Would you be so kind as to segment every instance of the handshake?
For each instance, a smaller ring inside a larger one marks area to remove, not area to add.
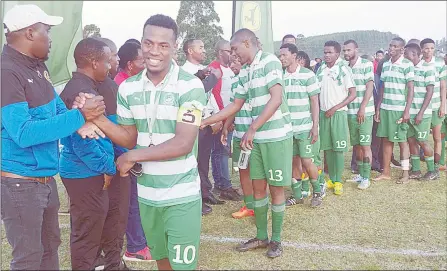
[[[83,116],[86,122],[77,132],[83,139],[88,138],[93,139],[97,139],[100,137],[104,138],[105,135],[92,121],[99,118],[104,115],[106,107],[102,96],[96,96],[92,94],[86,93],[81,92],[75,99],[72,106],[72,109],[79,109]]]

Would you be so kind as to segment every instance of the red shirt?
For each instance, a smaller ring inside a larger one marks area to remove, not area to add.
[[[379,61],[375,60],[374,59],[373,66],[374,70],[374,74],[376,74],[376,72],[378,65]]]
[[[119,85],[124,81],[130,77],[128,74],[123,71],[121,71],[115,76],[114,80],[117,84],[118,85]]]

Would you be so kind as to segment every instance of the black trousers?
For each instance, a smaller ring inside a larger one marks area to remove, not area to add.
[[[70,198],[70,221],[71,225],[70,246],[72,270],[93,270],[95,261],[99,250],[103,249],[105,256],[105,269],[118,269],[121,262],[121,251],[123,246],[125,230],[127,223],[127,219],[129,200],[130,178],[116,175],[112,180],[107,190],[103,190],[104,176],[99,176],[87,178],[73,179],[62,178],[65,187]]]

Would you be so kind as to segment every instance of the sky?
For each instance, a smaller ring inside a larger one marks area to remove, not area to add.
[[[272,1],[272,10],[273,34],[274,40],[281,40],[285,34],[302,34],[307,37],[332,33],[359,30],[376,30],[398,34],[406,40],[413,38],[421,39],[429,37],[435,40],[439,40],[447,35],[447,1],[441,1],[293,1]],[[129,38],[141,39],[143,26],[146,20],[152,15],[160,13],[170,16],[175,20],[180,6],[180,1],[84,1],[83,14],[83,25],[96,24],[101,30],[101,36],[112,39],[119,47]],[[232,1],[214,1],[216,11],[221,19],[220,24],[224,32],[224,38],[229,39],[231,35],[232,21]],[[410,14],[415,14],[412,18]]]

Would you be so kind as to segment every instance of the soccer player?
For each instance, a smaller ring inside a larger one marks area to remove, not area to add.
[[[435,42],[431,39],[423,39],[420,44],[422,51],[422,59],[424,65],[430,65],[435,67],[435,82],[433,96],[431,102],[432,116],[431,125],[434,143],[434,159],[435,167],[438,177],[442,151],[445,153],[445,143],[441,136],[441,128],[444,122],[446,106],[446,93],[447,75],[446,66],[442,58],[437,58],[434,56],[435,46]]]
[[[384,83],[381,87],[378,104],[375,116],[375,120],[380,123],[377,130],[377,136],[382,137],[383,151],[383,170],[381,175],[373,180],[391,180],[390,166],[394,143],[399,143],[400,149],[400,155],[403,173],[402,178],[395,183],[401,184],[409,182],[409,161],[410,155],[409,146],[407,139],[408,122],[410,119],[410,109],[414,94],[414,65],[408,60],[404,58],[403,54],[405,42],[402,38],[396,37],[391,40],[389,47],[389,51],[390,59],[382,65],[381,79]]]
[[[371,149],[373,120],[373,116],[375,111],[373,98],[374,76],[372,62],[363,58],[359,57],[358,44],[353,40],[348,40],[344,43],[343,50],[345,60],[349,62],[356,89],[356,99],[348,105],[348,122],[350,134],[350,141],[352,146],[354,146],[359,174],[352,179],[359,184],[358,189],[367,189],[370,185],[370,178],[372,155]]]
[[[295,36],[291,34],[288,34],[284,36],[282,40],[282,45],[287,44],[296,44],[296,38]]]
[[[319,135],[325,135],[321,137],[320,146],[321,150],[325,151],[325,156],[327,159],[329,175],[330,179],[327,182],[327,188],[334,189],[334,194],[338,195],[342,195],[343,191],[342,177],[344,166],[344,152],[348,151],[348,134],[347,105],[353,101],[356,97],[356,89],[353,80],[351,70],[340,57],[341,49],[341,45],[335,41],[327,41],[324,46],[324,61],[317,72],[317,77],[320,83],[321,90],[320,95],[320,126]]]
[[[226,120],[222,132],[221,140],[223,145],[228,145],[227,138],[228,140],[228,134],[230,130],[234,129],[233,134],[233,144],[232,161],[237,163],[238,162],[241,151],[240,143],[243,136],[252,122],[250,108],[250,106],[246,101],[241,109],[241,110],[231,117]],[[243,193],[244,202],[245,204],[239,211],[232,213],[232,217],[238,219],[246,217],[254,216],[253,197],[253,189],[252,180],[250,179],[249,164],[246,169],[239,168],[239,172],[240,182]],[[230,102],[234,102],[234,92],[237,88],[239,84],[239,74],[242,66],[239,59],[232,54],[230,66],[235,75],[232,79],[232,94]]]
[[[282,69],[281,64],[276,56],[258,49],[256,35],[249,29],[240,29],[233,35],[230,43],[233,52],[241,61],[244,65],[239,75],[239,85],[235,91],[235,98],[233,102],[218,113],[203,121],[202,127],[225,119],[239,111],[247,101],[251,108],[252,122],[245,133],[241,141],[241,148],[245,150],[251,150],[250,163],[250,176],[253,181],[254,197],[254,208],[257,231],[256,237],[238,246],[237,250],[241,252],[259,248],[268,248],[267,256],[272,258],[280,256],[282,252],[281,235],[285,206],[284,186],[291,186],[292,158],[293,141],[292,136],[292,127],[290,121],[290,116],[283,92]],[[272,198],[272,237],[269,243],[267,228],[267,215],[268,209],[267,182]]]
[[[424,175],[423,179],[428,180],[432,180],[438,177],[437,171],[435,171],[434,163],[433,150],[427,141],[430,130],[430,126],[432,118],[432,109],[430,103],[431,102],[434,90],[435,78],[435,65],[425,65],[424,61],[420,59],[421,50],[418,44],[408,44],[405,48],[404,57],[414,64],[414,96],[410,110],[410,118],[408,134],[407,135],[410,148],[411,160],[412,169],[410,173],[410,179],[418,179],[422,177],[422,174],[420,168],[420,161],[418,144],[422,148],[425,156],[425,160],[427,164],[428,172]]]
[[[157,14],[149,18],[144,25],[142,44],[142,51],[145,62],[145,70],[122,83],[119,88],[117,113],[119,126],[102,116],[93,122],[115,143],[131,150],[120,156],[116,162],[117,167],[122,175],[126,175],[136,162],[142,163],[142,174],[138,179],[138,191],[142,224],[153,257],[157,262],[158,270],[191,270],[196,269],[199,251],[201,224],[201,209],[200,180],[197,167],[197,139],[202,113],[206,103],[204,86],[198,78],[176,65],[172,58],[177,47],[178,27],[173,19],[165,15]]]
[[[318,207],[322,202],[322,196],[321,189],[318,178],[318,170],[316,166],[313,162],[314,157],[319,154],[318,128],[319,120],[319,102],[318,95],[320,91],[318,80],[312,71],[298,64],[298,50],[296,46],[292,44],[283,44],[280,49],[280,60],[284,68],[286,68],[284,76],[284,87],[291,118],[294,136],[293,145],[293,155],[301,159],[302,168],[308,173],[313,190],[313,196],[311,202],[311,207]],[[292,183],[293,196],[287,200],[286,205],[290,206],[303,202],[301,182],[297,180],[299,176],[293,176]]]

